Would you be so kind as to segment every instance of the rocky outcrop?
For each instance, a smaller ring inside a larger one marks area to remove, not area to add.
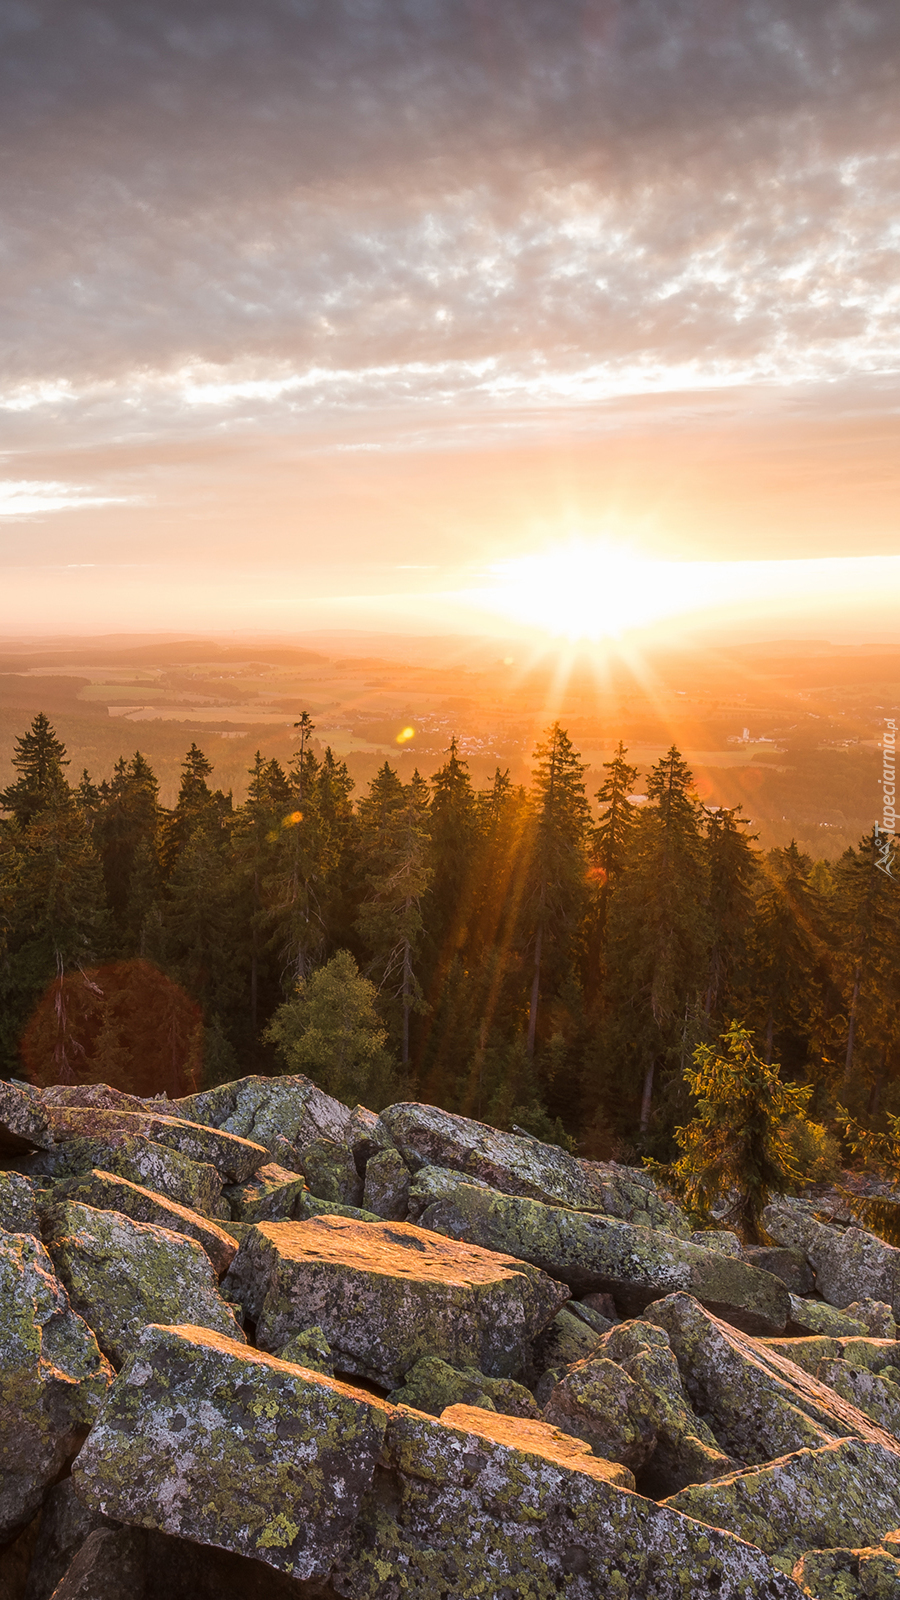
[[[482,1249],[444,1240],[406,1223],[359,1223],[336,1217],[317,1217],[305,1223],[264,1223],[247,1234],[222,1289],[245,1307],[262,1349],[278,1349],[292,1333],[314,1323],[321,1327],[335,1355],[336,1368],[393,1389],[422,1356],[435,1353],[455,1367],[474,1365],[489,1376],[511,1376],[525,1365],[529,1344],[568,1296],[566,1289],[529,1265]]]
[[[778,1244],[803,1250],[814,1272],[817,1292],[831,1305],[842,1309],[863,1297],[886,1303],[900,1316],[900,1251],[856,1226],[841,1230],[818,1221],[811,1207],[801,1202],[780,1200],[765,1208],[762,1225]]]
[[[89,1326],[73,1310],[43,1245],[29,1234],[0,1235],[0,1543],[28,1524],[41,1505],[45,1492],[77,1450],[83,1436],[97,1416],[113,1375]]]
[[[0,1222],[0,1542],[1,1600],[326,1600],[456,1600],[523,1593],[533,1600],[684,1600],[706,1594],[737,1600],[894,1594],[900,1522],[900,1361],[888,1247],[824,1223],[802,1202],[783,1202],[784,1240],[749,1250],[722,1229],[695,1233],[649,1177],[423,1106],[347,1110],[303,1078],[248,1078],[177,1103],[137,1100],[101,1085],[15,1091],[48,1133],[0,1159]]]
[[[638,1312],[653,1300],[679,1289],[687,1290],[710,1308],[752,1333],[776,1333],[784,1330],[789,1312],[789,1294],[782,1281],[730,1256],[698,1247],[667,1233],[639,1227],[605,1216],[593,1215],[460,1183],[452,1193],[427,1205],[420,1217],[422,1227],[493,1250],[506,1250],[578,1290],[608,1290],[628,1311]]]
[[[164,1228],[131,1220],[116,1211],[104,1211],[76,1202],[62,1202],[48,1207],[42,1218],[44,1236],[55,1272],[68,1292],[71,1303],[94,1331],[101,1350],[118,1367],[127,1358],[146,1324],[157,1322],[172,1323],[181,1315],[239,1341],[245,1337],[232,1311],[219,1294],[216,1276],[205,1250],[194,1240]]]
[[[0,1080],[0,1155],[15,1155],[36,1150],[53,1148],[54,1139],[47,1113],[42,1102],[32,1095],[26,1093],[14,1084]]]

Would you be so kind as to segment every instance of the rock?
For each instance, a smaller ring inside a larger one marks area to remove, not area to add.
[[[599,1458],[620,1462],[636,1474],[647,1464],[656,1447],[657,1431],[649,1416],[645,1389],[612,1361],[596,1357],[576,1364],[554,1388],[543,1410],[544,1420],[568,1434],[584,1440]]]
[[[296,1167],[296,1153],[312,1142],[323,1137],[339,1143],[345,1142],[351,1115],[349,1109],[302,1075],[285,1075],[277,1077],[251,1076],[169,1103],[169,1115],[221,1129],[264,1146],[274,1160],[290,1169]]]
[[[449,1168],[433,1166],[419,1168],[410,1181],[408,1207],[408,1220],[418,1222],[427,1208],[437,1201],[445,1199],[453,1201],[462,1188],[476,1187],[490,1192],[489,1187],[483,1180],[468,1176],[462,1179],[459,1173]]]
[[[815,1377],[820,1361],[827,1357],[841,1357],[844,1341],[824,1336],[801,1336],[801,1337],[772,1340],[760,1340],[757,1347],[761,1350],[767,1349],[797,1365],[810,1376]]]
[[[664,1498],[690,1483],[705,1482],[733,1471],[737,1463],[721,1449],[712,1430],[692,1410],[665,1330],[650,1322],[638,1320],[618,1325],[598,1346],[597,1356],[619,1364],[630,1379],[644,1392],[643,1413],[655,1431],[656,1446],[641,1476],[641,1490],[655,1498]]]
[[[73,1201],[98,1209],[116,1211],[138,1222],[152,1223],[195,1239],[206,1252],[218,1276],[223,1276],[237,1251],[237,1245],[231,1237],[207,1218],[171,1201],[149,1189],[99,1169],[93,1169],[88,1175],[71,1179],[55,1188],[53,1202]]]
[[[410,1187],[410,1172],[397,1150],[388,1148],[370,1157],[366,1165],[363,1204],[366,1209],[387,1221],[404,1220],[407,1215]]]
[[[102,1514],[252,1557],[299,1578],[325,1577],[346,1546],[384,1440],[388,1409],[370,1396],[197,1327],[150,1327],[110,1392],[109,1400],[72,1470],[78,1494]]]
[[[567,1303],[566,1309],[589,1327],[599,1336],[607,1332],[614,1324],[614,1320],[607,1317],[583,1302],[578,1300],[572,1300]]]
[[[46,1497],[41,1511],[33,1555],[22,1600],[49,1600],[81,1547],[95,1529],[108,1525],[107,1520],[87,1507],[74,1491],[71,1476],[51,1488]]]
[[[584,1360],[595,1353],[601,1334],[588,1323],[570,1312],[568,1302],[556,1315],[534,1342],[527,1372],[529,1379],[533,1384],[545,1370],[563,1368]]]
[[[738,1535],[763,1551],[794,1563],[807,1551],[843,1546],[878,1545],[883,1535],[900,1525],[900,1455],[882,1445],[857,1439],[846,1439],[815,1449],[802,1449],[762,1466],[682,1490],[664,1502],[667,1506]]]
[[[859,1559],[859,1577],[861,1594],[868,1600],[896,1600],[900,1593],[900,1557],[884,1549],[864,1549],[857,1552]]]
[[[641,1228],[605,1216],[591,1215],[460,1183],[450,1197],[432,1202],[422,1214],[421,1225],[452,1238],[461,1239],[529,1261],[578,1292],[606,1289],[631,1313],[639,1312],[650,1302],[675,1290],[685,1289],[721,1315],[752,1333],[776,1333],[784,1330],[789,1309],[788,1292],[781,1281],[739,1260],[700,1248],[667,1233]]]
[[[229,1187],[224,1194],[230,1206],[232,1219],[252,1223],[268,1220],[292,1220],[295,1207],[302,1209],[309,1192],[305,1176],[289,1170],[274,1162],[269,1162],[260,1167],[245,1184]]]
[[[195,1161],[210,1162],[225,1179],[233,1183],[243,1183],[268,1159],[264,1147],[230,1133],[196,1124],[171,1115],[143,1114],[125,1110],[98,1109],[86,1107],[50,1107],[49,1111],[49,1120],[55,1142],[61,1143],[77,1138],[108,1139],[111,1134],[128,1134],[178,1151]]]
[[[9,1233],[28,1233],[40,1237],[39,1221],[33,1188],[26,1178],[14,1172],[0,1172],[0,1230]]]
[[[4,1600],[24,1600],[24,1593],[32,1560],[33,1552],[37,1537],[40,1513],[10,1541],[0,1547],[0,1597]]]
[[[898,1334],[897,1324],[890,1306],[885,1303],[867,1298],[852,1302],[845,1309],[845,1314],[861,1322],[873,1337],[888,1340],[897,1340]]]
[[[842,1231],[819,1222],[809,1208],[796,1201],[780,1200],[765,1208],[762,1221],[767,1231],[778,1243],[803,1250],[816,1274],[816,1289],[831,1305],[841,1309],[862,1298],[888,1303],[895,1315],[900,1315],[900,1251],[860,1228],[852,1227]]]
[[[524,1135],[501,1132],[485,1124],[426,1105],[401,1102],[382,1111],[380,1121],[412,1172],[427,1166],[443,1167],[478,1179],[504,1194],[522,1196],[550,1204],[630,1216],[640,1212],[640,1220],[666,1227],[682,1221],[675,1207],[660,1200],[650,1175],[642,1174],[643,1181],[637,1184],[625,1177],[625,1169],[604,1169],[600,1164],[584,1162],[558,1147]]]
[[[48,1207],[43,1217],[45,1241],[56,1271],[68,1291],[73,1306],[93,1330],[101,1349],[117,1367],[128,1357],[145,1325],[156,1322],[170,1323],[180,1315],[240,1342],[244,1337],[234,1315],[219,1294],[215,1274],[206,1252],[193,1239],[157,1226],[133,1221],[118,1212],[103,1211],[75,1202],[64,1202]]]
[[[279,1359],[306,1369],[322,1373],[331,1378],[334,1374],[333,1356],[330,1346],[320,1326],[312,1326],[292,1336],[278,1353]]]
[[[54,1140],[45,1110],[39,1101],[12,1083],[0,1079],[0,1152],[6,1155],[16,1155],[34,1150],[44,1150],[52,1148]]]
[[[91,1108],[130,1111],[142,1114],[149,1108],[167,1114],[166,1109],[169,1103],[164,1095],[150,1102],[102,1083],[88,1083],[49,1086],[39,1091],[42,1103],[46,1106]]]
[[[855,1600],[862,1592],[859,1586],[859,1560],[856,1552],[834,1549],[808,1552],[797,1561],[791,1574],[806,1595],[814,1596],[816,1600]]]
[[[338,1600],[334,1590],[320,1580],[300,1581],[257,1560],[170,1536],[149,1528],[118,1528],[119,1537],[94,1541],[84,1557],[79,1552],[59,1593],[66,1600],[127,1600],[308,1600]]]
[[[525,1263],[468,1245],[446,1241],[406,1223],[360,1223],[331,1215],[300,1223],[262,1223],[246,1236],[222,1288],[229,1298],[238,1300],[256,1326],[257,1341],[263,1349],[279,1349],[292,1332],[314,1322],[322,1327],[340,1371],[360,1375],[388,1390],[395,1388],[418,1359],[427,1354],[438,1355],[455,1367],[475,1366],[490,1376],[512,1376],[523,1366],[531,1343],[567,1296],[565,1288]]]
[[[578,1304],[599,1314],[612,1325],[618,1323],[620,1319],[613,1297],[605,1292],[595,1291],[581,1297]]]
[[[59,1182],[73,1176],[82,1176],[95,1169],[107,1171],[159,1193],[175,1203],[206,1216],[221,1220],[230,1219],[229,1207],[223,1198],[221,1177],[212,1163],[196,1161],[174,1149],[131,1135],[111,1131],[107,1139],[71,1139],[50,1154],[33,1158],[30,1169],[39,1175],[48,1174]]]
[[[754,1341],[709,1314],[696,1300],[679,1293],[649,1308],[644,1317],[667,1332],[692,1409],[709,1423],[721,1448],[739,1461],[752,1466],[804,1448],[816,1448],[849,1436],[891,1449],[894,1441],[860,1412],[777,1352],[777,1346]]]
[[[369,1160],[384,1149],[393,1147],[388,1133],[381,1123],[378,1115],[362,1105],[357,1105],[351,1113],[343,1135],[343,1141],[352,1151],[358,1170],[362,1175]]]
[[[0,1235],[0,1543],[27,1525],[39,1508],[45,1491],[73,1455],[98,1412],[113,1374],[100,1352],[94,1334],[72,1307],[43,1245],[29,1234]]]
[[[311,1195],[340,1205],[358,1206],[363,1198],[363,1184],[350,1151],[346,1146],[328,1138],[318,1138],[306,1145],[297,1157],[297,1162],[307,1182]]]
[[[816,1375],[818,1380],[872,1419],[878,1426],[900,1440],[900,1384],[863,1368],[858,1368],[841,1359],[825,1358],[819,1364]]]
[[[698,1246],[715,1251],[725,1255],[740,1259],[745,1256],[744,1249],[737,1235],[727,1230],[703,1229],[691,1233],[689,1242]]]
[[[404,1405],[438,1417],[447,1408],[458,1404],[479,1407],[508,1415],[540,1420],[540,1412],[527,1388],[510,1379],[489,1378],[472,1366],[461,1370],[453,1367],[436,1357],[422,1357],[407,1373],[404,1383],[390,1394],[389,1399],[392,1405]]]
[[[372,1488],[365,1497],[348,1554],[339,1563],[331,1581],[344,1600],[383,1600],[402,1594],[405,1600],[461,1600],[465,1595],[504,1600],[520,1595],[535,1600],[682,1600],[714,1593],[718,1600],[798,1600],[801,1592],[758,1551],[718,1530],[701,1526],[631,1492],[627,1470],[592,1456],[585,1446],[540,1423],[504,1417],[476,1408],[452,1407],[439,1422],[411,1411],[393,1411]]]
[[[824,1301],[802,1299],[792,1293],[790,1297],[791,1309],[787,1330],[792,1334],[808,1335],[820,1334],[836,1338],[864,1335],[868,1330],[867,1325],[847,1312],[838,1310]]]
[[[744,1250],[745,1259],[760,1269],[771,1273],[782,1280],[791,1293],[798,1296],[810,1295],[815,1286],[815,1277],[804,1251],[781,1246],[747,1246]]]

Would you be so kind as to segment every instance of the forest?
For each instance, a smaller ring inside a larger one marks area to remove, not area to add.
[[[621,741],[595,797],[586,793],[585,766],[563,726],[550,725],[534,751],[530,785],[516,785],[499,766],[490,785],[476,789],[454,738],[436,772],[403,780],[387,761],[358,795],[344,763],[315,743],[313,719],[304,711],[296,725],[296,751],[287,766],[256,752],[244,805],[216,787],[211,763],[194,743],[185,755],[176,804],[163,809],[154,772],[141,752],[119,759],[109,780],[71,779],[64,745],[43,712],[14,743],[15,779],[0,796],[0,1033],[3,1074],[40,1083],[101,1080],[138,1094],[177,1094],[253,1072],[305,1071],[352,1105],[415,1097],[489,1122],[556,1140],[595,1158],[673,1157],[676,1129],[690,1114],[689,1064],[735,1025],[748,1031],[760,1060],[811,1091],[808,1114],[827,1126],[846,1111],[872,1129],[900,1110],[900,895],[877,826],[833,863],[812,859],[795,846],[759,851],[740,810],[705,807],[675,746],[653,766],[640,804],[631,798],[637,774]],[[336,1016],[353,1047],[334,1049]]]

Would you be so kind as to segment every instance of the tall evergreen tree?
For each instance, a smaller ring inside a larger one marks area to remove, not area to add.
[[[378,978],[379,989],[399,1004],[399,1030],[402,1062],[405,1066],[410,1060],[410,1015],[424,1005],[417,964],[423,929],[422,902],[430,880],[431,869],[428,864],[428,787],[417,771],[405,786],[386,761],[359,805],[360,839],[368,896],[360,908],[356,925],[371,955],[369,970]]]
[[[753,891],[758,868],[750,837],[741,830],[750,824],[740,813],[741,806],[706,812],[707,901],[710,945],[707,970],[708,974],[704,1009],[707,1016],[723,1017],[725,1013],[733,1014],[735,992],[746,967],[754,908]]]
[[[602,764],[607,775],[596,797],[602,807],[598,824],[591,832],[590,892],[585,941],[585,988],[590,999],[596,996],[601,976],[601,960],[606,930],[610,899],[617,881],[627,862],[635,828],[636,814],[630,799],[637,776],[637,767],[625,761],[627,750],[620,739],[612,762]]]
[[[585,767],[565,730],[555,721],[535,751],[536,766],[533,777],[534,831],[531,867],[532,893],[533,966],[528,1018],[527,1047],[529,1057],[534,1054],[542,980],[548,947],[552,948],[555,971],[564,970],[584,907],[586,887],[585,839],[589,813],[584,784]]]
[[[776,1049],[783,1059],[804,1055],[823,977],[825,907],[811,880],[812,861],[792,841],[788,847],[769,851],[760,863],[761,885],[757,895],[755,920],[751,938],[748,1012],[755,1020],[764,1041],[765,1063],[770,1064]]]
[[[70,793],[63,769],[69,765],[64,744],[58,738],[45,713],[40,712],[34,717],[30,729],[16,740],[12,763],[18,774],[16,781],[0,793],[0,809],[10,812],[22,827],[27,827],[47,806],[58,806]]]
[[[862,1027],[865,1045],[865,1024],[877,1019],[890,1030],[884,1002],[889,994],[896,999],[897,950],[900,933],[900,884],[880,868],[881,855],[880,830],[874,827],[859,843],[857,849],[849,848],[838,862],[833,917],[836,935],[838,974],[846,1023],[842,1091],[845,1102],[851,1092]],[[881,1030],[877,1045],[882,1049],[888,1042],[888,1035]]]

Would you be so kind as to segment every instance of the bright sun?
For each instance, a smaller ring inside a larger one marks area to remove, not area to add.
[[[689,573],[682,564],[642,557],[619,545],[578,541],[540,553],[494,563],[490,569],[493,582],[480,592],[480,603],[508,617],[569,638],[599,639],[618,635],[691,609],[698,603],[695,573],[689,588]]]

